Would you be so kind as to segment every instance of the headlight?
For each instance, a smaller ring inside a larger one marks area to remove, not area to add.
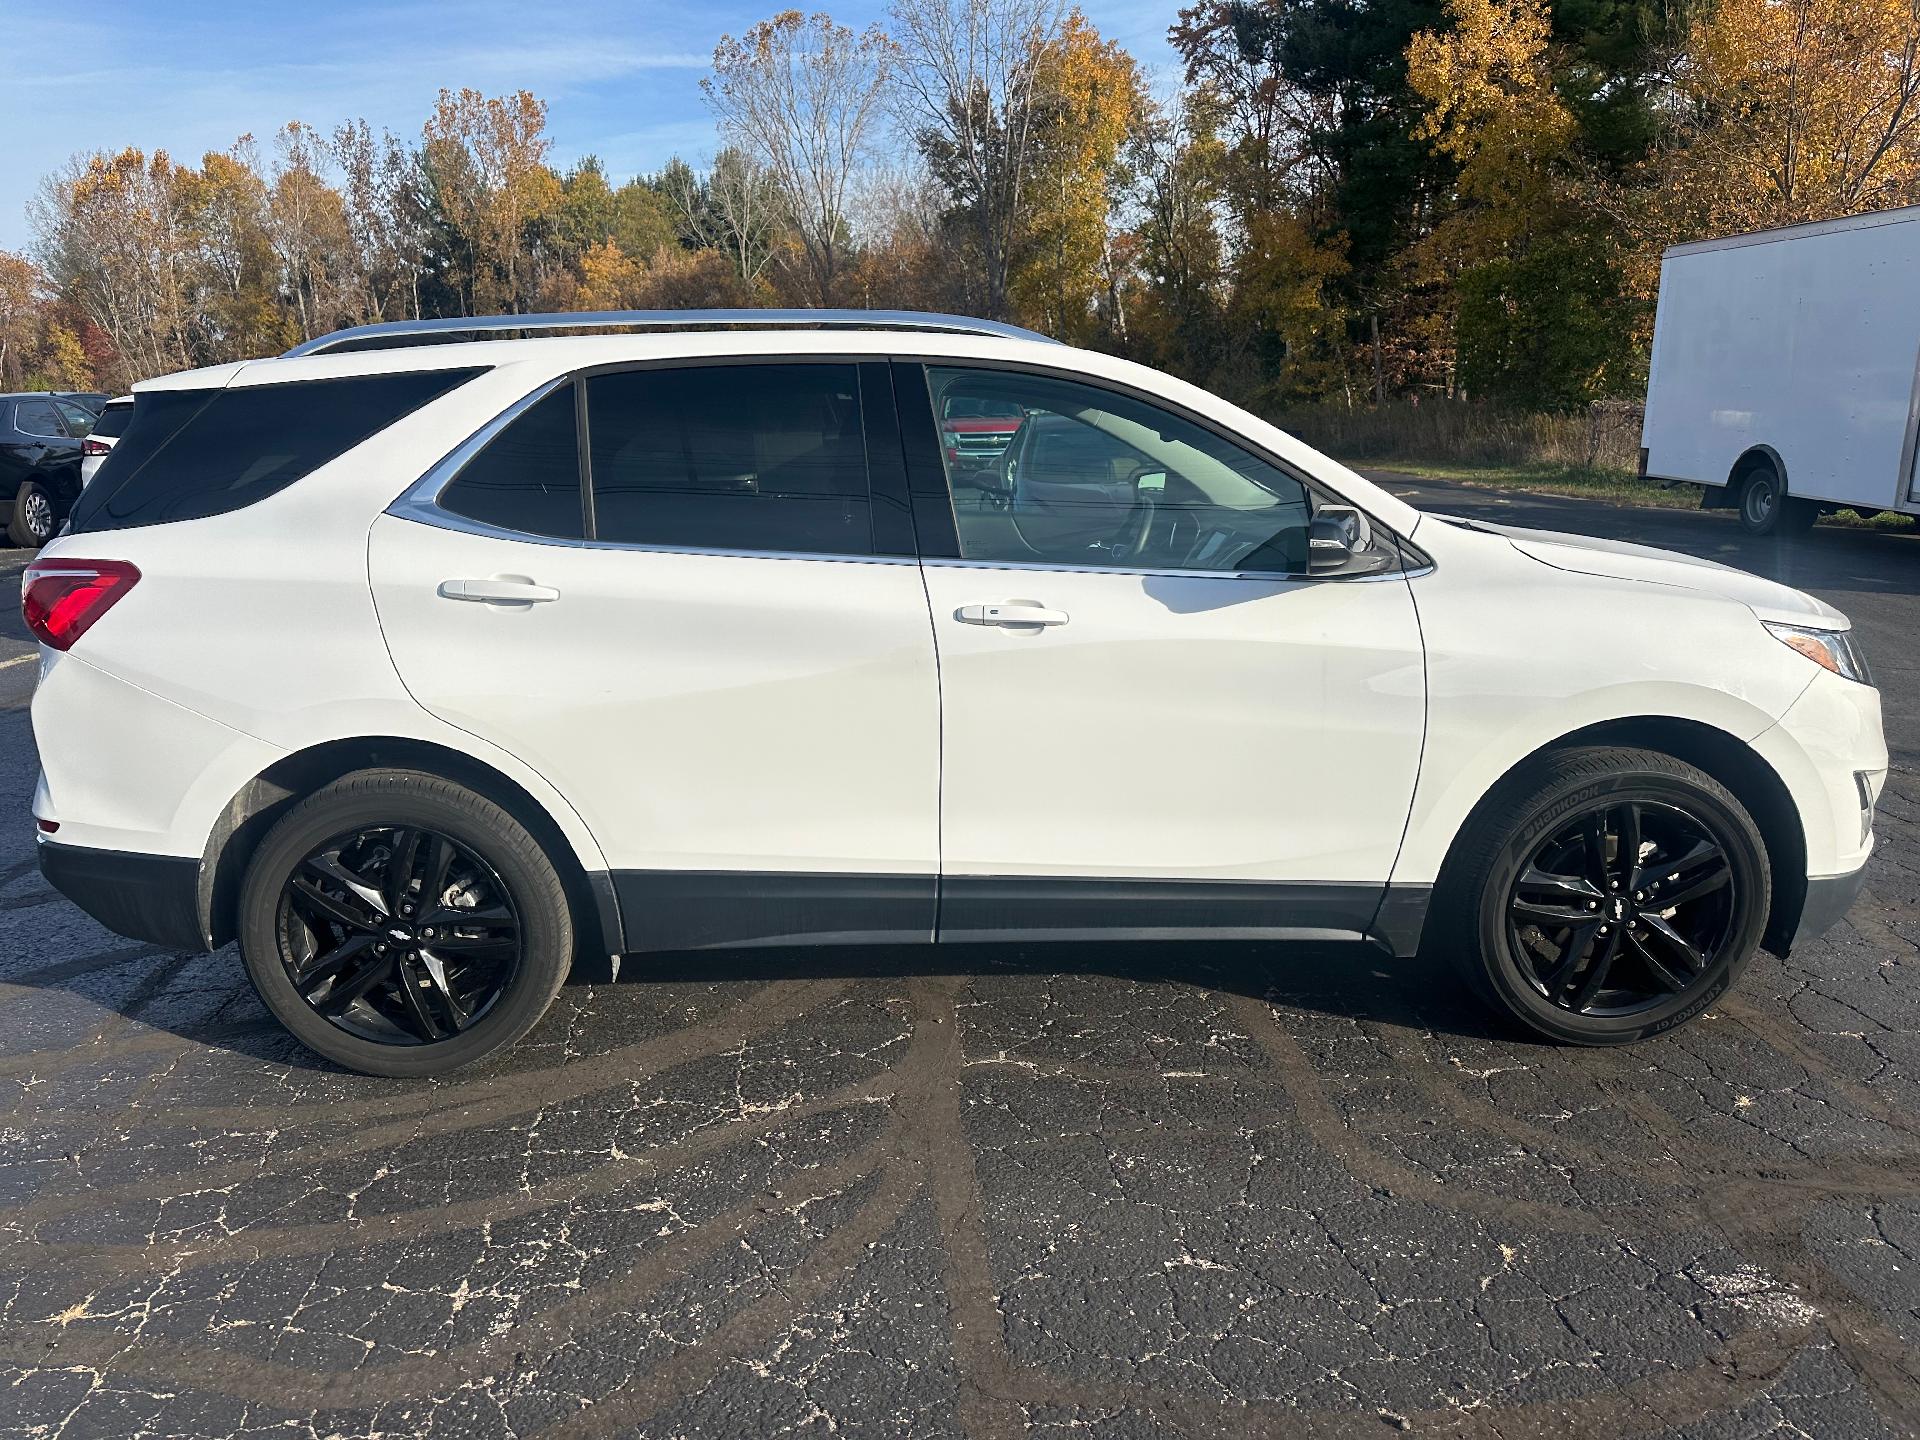
[[[1872,684],[1871,675],[1849,631],[1817,629],[1763,621],[1767,630],[1783,643],[1829,671],[1862,684]]]

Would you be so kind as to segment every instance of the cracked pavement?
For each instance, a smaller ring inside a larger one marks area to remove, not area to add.
[[[1059,1440],[1261,1435],[1866,1437],[1920,1434],[1920,536],[1821,530],[1803,541],[1752,542],[1723,515],[1628,510],[1387,478],[1418,503],[1494,519],[1647,540],[1728,560],[1816,591],[1853,615],[1885,691],[1893,766],[1867,889],[1846,922],[1786,963],[1762,954],[1723,1004],[1679,1032],[1621,1051],[1575,1051],[1531,1043],[1479,1010],[1436,956],[1393,962],[1361,948],[1167,945],[719,954],[628,961],[618,984],[577,976],[527,1041],[443,1082],[389,1082],[333,1072],[283,1036],[251,995],[233,953],[187,957],[111,937],[42,885],[25,816],[34,776],[25,638],[14,615],[0,624],[0,863],[0,1436],[1031,1436]]]

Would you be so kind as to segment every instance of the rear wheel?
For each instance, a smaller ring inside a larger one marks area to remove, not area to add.
[[[57,527],[55,509],[51,492],[38,480],[27,480],[22,483],[16,493],[7,530],[8,537],[15,546],[38,549],[51,540]]]
[[[540,1018],[564,979],[573,941],[566,894],[551,862],[526,829],[494,803],[438,777],[411,771],[368,771],[337,780],[289,811],[267,834],[249,867],[241,899],[240,938],[246,969],[267,1007],[309,1048],[350,1069],[389,1077],[440,1074],[476,1060],[519,1038]]]
[[[1777,471],[1769,464],[1759,464],[1746,471],[1740,488],[1739,515],[1742,526],[1751,534],[1760,535],[1805,533],[1818,518],[1818,508],[1813,502],[1790,496]]]
[[[1624,1043],[1672,1028],[1702,1011],[1729,987],[1759,943],[1771,900],[1764,841],[1739,800],[1704,772],[1660,752],[1598,747],[1553,753],[1521,772],[1462,838],[1460,854],[1470,858],[1442,897],[1442,925],[1431,937],[1446,945],[1472,986],[1497,1007],[1547,1038],[1581,1044]]]

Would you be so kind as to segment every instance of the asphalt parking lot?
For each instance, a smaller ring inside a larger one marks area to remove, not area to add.
[[[1786,963],[1762,955],[1723,1005],[1682,1031],[1622,1052],[1567,1051],[1520,1041],[1464,997],[1436,957],[1388,962],[1367,951],[1239,946],[778,953],[628,965],[619,984],[572,983],[535,1034],[501,1059],[442,1083],[384,1082],[329,1071],[282,1037],[248,990],[233,954],[183,957],[109,936],[41,884],[25,816],[36,767],[25,707],[34,668],[15,613],[1,615],[0,1021],[0,1436],[337,1436],[1212,1436],[1893,1436],[1920,1432],[1920,535],[1824,530],[1797,541],[1751,542],[1723,515],[1622,509],[1389,480],[1418,503],[1504,521],[1622,536],[1710,555],[1814,590],[1853,614],[1885,690],[1893,765],[1869,887],[1845,924]]]

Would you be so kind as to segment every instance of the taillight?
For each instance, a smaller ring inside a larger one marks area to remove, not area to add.
[[[66,651],[139,581],[140,573],[134,565],[124,561],[72,559],[61,557],[32,562],[23,572],[22,609],[26,625],[41,642],[57,650]]]
[[[83,456],[103,456],[109,453],[112,448],[110,444],[103,440],[88,437],[83,440],[82,449]]]

